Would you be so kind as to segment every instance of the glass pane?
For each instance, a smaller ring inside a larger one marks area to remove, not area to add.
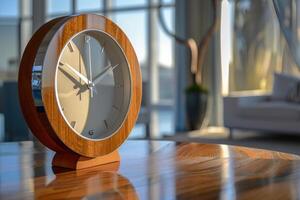
[[[17,20],[1,20],[0,18],[0,43],[2,47],[5,47],[5,51],[1,51],[0,58],[0,69],[1,71],[12,70],[16,70],[18,65],[18,48],[17,50],[18,44],[18,25]]]
[[[174,111],[170,110],[160,110],[159,112],[158,110],[159,125],[159,129],[160,135],[159,135],[160,137],[164,135],[174,135],[174,130],[175,132],[174,125]]]
[[[175,0],[162,0],[162,3],[165,4],[170,4],[175,3]]]
[[[47,15],[52,15],[60,13],[64,13],[66,14],[71,13],[71,1],[69,0],[47,0]]]
[[[151,129],[151,133],[150,133],[152,138],[160,138],[166,135],[174,135],[174,111],[170,109],[160,110],[155,110],[157,109],[153,110],[152,111],[149,115],[151,119],[151,125],[150,123]]]
[[[140,123],[137,123],[131,132],[129,136],[130,139],[138,138],[142,138],[146,136],[146,132],[145,125]]]
[[[98,11],[102,9],[103,7],[103,1],[101,0],[77,0],[76,11]]]
[[[147,12],[144,10],[141,11],[129,12],[114,13],[111,18],[120,26],[128,37],[131,42],[132,43],[138,58],[141,67],[143,72],[143,76],[145,76],[146,70],[146,57],[147,53],[146,40],[147,35],[146,34],[146,20]]]
[[[159,43],[158,41],[159,46],[158,50],[160,50],[159,53],[159,63],[163,66],[168,67],[172,67],[174,66],[173,49],[174,44],[173,43],[173,38],[172,38],[164,32],[159,23],[158,21],[159,39]],[[174,9],[172,8],[164,8],[162,11],[164,21],[166,24],[168,28],[172,33],[174,30]]]
[[[18,93],[17,74],[19,63],[19,37],[24,35],[19,35],[19,21],[15,19],[0,18],[0,43],[2,48],[0,56],[0,122],[0,140],[7,141],[28,140],[29,136],[28,129],[26,125],[19,107]],[[23,28],[24,23],[22,23],[20,28]]]
[[[21,49],[22,53],[30,39],[32,35],[32,20],[30,19],[25,19],[27,20],[22,20],[21,27]]]
[[[125,7],[140,6],[145,6],[147,2],[147,0],[129,0],[131,1],[125,0],[114,0],[114,2],[113,6],[118,7]]]
[[[0,12],[0,16],[11,17],[17,17],[19,14],[18,10],[19,6],[19,1],[17,0],[1,0]]]
[[[159,81],[160,85],[159,90],[159,95],[161,100],[173,100],[174,98],[175,84],[174,61],[174,42],[173,38],[172,38],[164,32],[159,23],[158,25],[158,49],[157,54],[158,52],[159,76]],[[172,8],[164,8],[162,11],[163,16],[166,24],[169,30],[174,31],[174,9]]]

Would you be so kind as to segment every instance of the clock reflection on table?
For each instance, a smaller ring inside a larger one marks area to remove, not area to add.
[[[47,177],[39,177],[34,180],[34,186],[36,189],[34,194],[34,198],[39,199],[57,199],[61,198],[62,191],[65,199],[85,199],[83,198],[91,199],[133,199],[131,200],[139,199],[134,187],[130,180],[118,173],[120,162],[112,163],[104,165],[76,171],[58,167],[52,167],[53,173],[55,174],[54,179],[47,183]]]

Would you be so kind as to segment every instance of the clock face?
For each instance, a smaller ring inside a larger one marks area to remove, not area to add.
[[[112,136],[122,125],[127,115],[131,100],[131,78],[129,65],[123,52],[115,40],[103,32],[96,30],[88,30],[78,34],[70,40],[64,47],[57,64],[55,80],[55,87],[56,97],[59,107],[61,113],[67,123],[76,133],[85,138],[90,139],[103,139]]]

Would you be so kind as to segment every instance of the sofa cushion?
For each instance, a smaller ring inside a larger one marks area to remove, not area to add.
[[[298,77],[286,74],[278,73],[274,73],[273,87],[271,96],[271,100],[276,101],[285,101],[289,100],[290,94],[295,88],[300,81],[300,78]]]
[[[264,102],[260,102],[241,106],[239,106],[238,111],[238,115],[241,117],[254,119],[269,120],[291,121],[295,121],[300,119],[300,105],[298,104],[286,102],[274,101],[268,101]]]
[[[288,101],[296,103],[300,103],[300,82],[298,82],[292,89],[289,94]]]

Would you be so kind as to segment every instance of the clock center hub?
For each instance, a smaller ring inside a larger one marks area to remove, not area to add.
[[[93,82],[89,82],[91,83],[87,84],[88,88],[93,89],[91,88],[95,87],[95,84]]]

